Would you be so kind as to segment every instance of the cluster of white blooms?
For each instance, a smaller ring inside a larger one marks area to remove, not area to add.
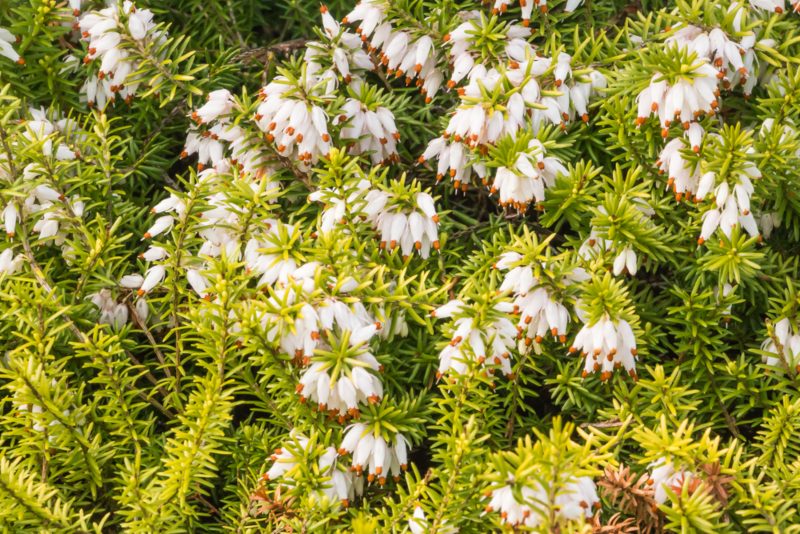
[[[519,152],[514,165],[509,167],[503,166],[497,168],[490,190],[492,194],[498,193],[500,206],[511,206],[519,212],[524,212],[532,201],[539,203],[543,202],[545,198],[545,188],[553,185],[559,174],[567,175],[567,170],[558,158],[545,156],[545,148],[538,139],[531,139],[528,144],[526,150]]]
[[[748,95],[758,79],[754,71],[755,51],[755,35],[751,32],[738,43],[732,40],[719,27],[708,31],[694,25],[685,25],[676,30],[665,42],[665,46],[685,52],[692,63],[683,65],[680,75],[672,83],[665,73],[655,72],[648,87],[642,90],[637,98],[638,108],[636,123],[640,126],[653,114],[658,116],[662,129],[662,136],[667,138],[671,124],[677,120],[686,130],[703,115],[713,115],[719,107],[720,85],[726,90],[740,83]],[[732,24],[736,32],[741,32],[742,19],[745,14],[745,9],[734,6],[735,13]],[[693,148],[699,144],[692,141]]]
[[[691,200],[701,188],[701,175],[699,162],[694,164],[687,160],[682,152],[686,147],[686,143],[683,138],[676,138],[669,141],[662,150],[656,163],[660,174],[667,174],[667,187],[672,189],[678,202],[684,199]],[[690,139],[690,143],[693,151],[698,152],[703,133],[702,127],[693,123],[685,133],[690,134],[699,130],[700,140]]]
[[[428,258],[431,248],[438,250],[440,246],[438,235],[439,218],[436,211],[433,199],[428,193],[418,192],[414,195],[413,204],[403,200],[389,190],[373,189],[365,197],[366,205],[363,210],[369,220],[381,235],[381,249],[393,250],[399,246],[403,256],[410,256],[415,249],[422,258]]]
[[[185,158],[197,154],[198,164],[202,179],[210,181],[218,175],[229,173],[235,168],[241,176],[257,182],[266,181],[265,189],[278,188],[277,183],[271,180],[276,169],[258,143],[257,130],[248,131],[247,122],[234,123],[232,119],[233,112],[239,108],[229,90],[221,89],[209,93],[206,104],[192,112],[191,116],[195,124],[190,128],[181,157]],[[214,170],[206,169],[207,165]]]
[[[118,302],[113,296],[109,289],[102,289],[102,290],[89,296],[91,301],[100,311],[99,323],[108,324],[117,330],[121,328],[127,323],[129,315],[127,305],[123,302]]]
[[[316,497],[340,501],[343,506],[347,507],[356,495],[361,495],[363,491],[363,480],[349,472],[339,468],[336,449],[329,446],[317,461],[319,476],[330,479],[323,483],[321,488],[312,492]],[[305,460],[294,453],[302,453],[308,450],[310,439],[293,430],[290,434],[291,442],[285,447],[276,449],[271,457],[273,463],[268,472],[263,475],[264,480],[280,480],[285,484],[292,486],[296,484],[295,476],[295,467]]]
[[[689,24],[678,28],[666,41],[667,45],[672,43],[696,54],[698,58],[707,59],[717,70],[717,78],[725,89],[741,84],[745,93],[749,95],[757,80],[754,70],[755,54],[754,47],[756,40],[754,32],[746,33],[738,43],[729,38],[721,28],[714,28],[707,32],[702,28]],[[731,24],[734,31],[742,34],[743,19],[748,15],[746,9],[736,6],[732,6],[729,12],[735,12]]]
[[[502,254],[493,267],[507,271],[500,288],[500,292],[511,291],[514,296],[514,311],[520,314],[518,330],[525,338],[525,344],[529,346],[532,342],[541,343],[548,332],[561,342],[565,342],[570,315],[566,307],[555,299],[551,289],[535,276],[533,266],[526,262],[523,255],[512,250]],[[566,285],[586,279],[587,275],[580,267],[560,281]]]
[[[569,349],[570,353],[580,352],[585,358],[585,363],[582,375],[585,379],[590,373],[601,372],[602,381],[610,379],[614,370],[623,367],[636,380],[635,361],[637,353],[636,340],[632,327],[627,321],[621,318],[614,320],[606,316],[591,324],[584,319],[584,325],[578,333],[572,345]]]
[[[345,224],[348,219],[362,213],[366,203],[365,197],[371,189],[371,183],[366,179],[362,179],[353,185],[344,184],[343,188],[334,188],[320,189],[309,194],[308,200],[314,202],[321,202],[325,205],[320,219],[319,230],[324,233],[330,231],[340,224]]]
[[[440,60],[431,37],[427,35],[416,36],[406,31],[394,29],[387,19],[387,10],[391,3],[384,0],[363,0],[342,20],[345,24],[358,23],[356,32],[371,52],[380,50],[379,61],[387,70],[388,74],[400,78],[405,76],[407,86],[415,81],[428,103],[434,97],[442,85],[444,78],[438,66]]]
[[[97,73],[88,78],[82,89],[89,106],[97,105],[101,110],[109,101],[113,102],[119,96],[127,101],[133,98],[138,88],[139,82],[127,83],[128,76],[139,68],[139,62],[130,53],[128,49],[129,41],[143,45],[149,42],[165,39],[163,33],[156,30],[156,25],[153,21],[153,13],[147,9],[137,9],[131,1],[125,0],[122,5],[114,4],[101,10],[87,13],[80,18],[79,22],[82,38],[88,42],[88,50],[83,62],[90,65],[97,58],[99,65]]]
[[[22,173],[23,180],[27,188],[27,196],[18,198],[9,202],[3,207],[2,214],[3,223],[7,236],[13,238],[16,232],[16,227],[21,217],[32,217],[36,219],[33,228],[41,240],[50,239],[58,246],[63,246],[64,257],[68,260],[73,256],[71,248],[65,244],[68,236],[65,227],[65,222],[83,217],[84,203],[77,194],[68,199],[64,192],[57,190],[55,184],[47,184],[48,171],[38,163],[30,163],[23,168]],[[47,116],[44,110],[30,109],[31,120],[25,121],[22,137],[28,141],[36,143],[42,155],[57,161],[72,161],[79,155],[70,147],[82,138],[82,134],[73,120]],[[15,263],[8,263],[9,268]]]
[[[519,0],[522,20],[523,25],[527,27],[530,23],[530,19],[533,12],[534,7],[538,7],[542,13],[548,13],[547,0]],[[495,0],[492,9],[493,14],[505,13],[510,5],[514,3],[514,0]],[[567,0],[564,9],[565,12],[571,12],[581,5],[584,0]]]
[[[407,456],[409,444],[403,433],[397,432],[391,442],[386,440],[379,432],[375,432],[371,426],[363,423],[354,423],[347,427],[338,451],[341,456],[352,454],[352,461],[351,470],[360,476],[366,470],[368,474],[367,481],[372,482],[376,480],[381,485],[385,484],[387,476],[391,474],[398,481],[401,471],[406,471],[408,462]]]
[[[676,118],[688,129],[690,123],[705,114],[713,114],[719,105],[718,99],[719,91],[717,84],[717,72],[709,62],[696,60],[690,67],[688,73],[673,84],[669,84],[665,76],[661,73],[654,74],[649,86],[640,92],[637,98],[638,108],[637,125],[641,126],[651,114],[658,114],[662,129],[662,137],[666,138],[669,134],[669,127]]]
[[[657,504],[663,504],[668,498],[667,489],[679,495],[681,494],[683,486],[687,483],[691,483],[692,480],[697,480],[692,472],[684,468],[677,469],[669,459],[661,457],[649,466],[652,471],[647,483],[654,488],[654,498]]]
[[[572,477],[565,481],[552,502],[549,494],[537,480],[523,485],[520,491],[523,501],[517,501],[513,486],[508,484],[492,490],[488,494],[490,501],[486,508],[486,513],[499,512],[503,522],[513,527],[521,526],[535,529],[553,511],[558,518],[566,520],[574,520],[590,518],[594,515],[594,508],[599,506],[600,502],[594,481],[589,477]]]
[[[321,344],[320,351],[310,358],[310,365],[303,372],[297,389],[302,401],[308,398],[317,405],[321,411],[326,410],[335,415],[355,417],[359,415],[358,404],[364,403],[376,404],[383,395],[383,386],[376,373],[380,370],[381,366],[370,350],[368,342],[377,332],[377,324],[371,324],[357,329],[351,332],[345,331],[343,336],[335,344],[329,335],[327,343]],[[331,342],[336,346],[326,346]]]
[[[486,68],[480,60],[482,50],[480,44],[486,41],[481,38],[488,32],[493,32],[493,39],[498,40],[502,37],[505,42],[502,52],[502,56],[497,59],[503,62],[512,62],[512,66],[534,57],[534,48],[524,39],[531,35],[531,31],[528,27],[516,24],[502,25],[494,25],[487,19],[476,12],[470,12],[464,14],[468,19],[443,38],[450,46],[449,55],[453,68],[450,79],[447,83],[448,88],[453,88],[465,78],[472,80],[475,76],[486,72]]]
[[[35,142],[41,142],[41,153],[47,157],[53,157],[60,161],[69,161],[75,159],[78,154],[69,147],[81,140],[83,136],[74,120],[55,116],[50,116],[42,109],[30,108],[31,120],[24,123],[25,130],[22,136],[27,140]],[[54,137],[59,138],[54,141]]]
[[[247,241],[244,253],[245,263],[248,273],[260,276],[257,286],[271,285],[277,282],[286,284],[291,277],[296,275],[299,266],[297,260],[290,255],[285,254],[285,251],[299,241],[301,236],[299,224],[290,225],[275,219],[268,219],[263,222],[261,233]]]
[[[254,118],[259,129],[266,134],[266,140],[274,144],[279,155],[299,161],[300,168],[307,169],[318,161],[320,157],[328,155],[331,148],[331,137],[328,131],[327,116],[324,109],[315,102],[330,98],[336,88],[337,80],[333,71],[323,71],[319,76],[307,69],[299,78],[291,79],[283,75],[277,76],[259,91],[259,97],[262,101]]]
[[[754,190],[751,179],[761,178],[761,173],[755,165],[749,162],[747,166],[740,172],[735,173],[735,182],[732,188],[728,185],[728,181],[724,181],[714,188],[715,207],[704,213],[701,234],[697,243],[701,245],[719,228],[725,236],[730,236],[732,229],[738,224],[752,236],[757,236],[759,232],[756,221],[750,209],[750,197]],[[698,189],[697,198],[702,199],[713,186],[716,180],[716,174],[709,172],[704,174],[701,180],[702,189]],[[753,151],[752,146],[749,151]]]
[[[503,138],[516,139],[520,132],[535,134],[546,122],[566,129],[566,123],[578,115],[583,121],[588,120],[587,106],[592,92],[606,85],[605,79],[599,72],[591,70],[584,80],[572,77],[571,57],[563,52],[554,60],[544,56],[538,56],[530,44],[520,38],[510,43],[512,58],[507,69],[488,68],[481,63],[469,64],[467,85],[460,88],[461,102],[451,117],[442,137],[432,140],[419,159],[420,163],[437,158],[437,180],[448,174],[457,189],[465,189],[473,180],[473,172],[483,181],[486,177],[487,152]],[[512,205],[523,206],[543,196],[535,183],[516,180],[508,169],[495,176],[494,188],[501,192],[502,200]],[[531,177],[543,174],[548,177],[563,171],[563,166],[555,159],[544,158],[545,168],[539,167],[539,157],[529,153],[527,164],[536,161]],[[517,161],[522,168],[513,169],[523,174],[528,171],[525,161]],[[467,51],[460,56],[469,59],[473,58]]]
[[[784,317],[774,323],[772,336],[765,339],[761,346],[761,350],[769,354],[763,357],[764,363],[770,366],[775,366],[786,365],[800,373],[800,329],[797,324],[793,324],[788,318]]]
[[[0,55],[9,59],[21,65],[25,65],[25,60],[15,51],[12,45],[18,41],[18,39],[6,29],[0,27]]]
[[[307,63],[309,71],[315,75],[319,75],[324,79],[330,78],[331,73],[326,71],[336,70],[345,82],[349,84],[355,80],[360,80],[363,72],[374,70],[375,65],[367,52],[363,49],[361,38],[356,34],[342,29],[330,13],[325,5],[320,7],[325,40],[321,42],[315,41],[310,41],[307,46],[304,58]]]
[[[342,108],[342,113],[334,119],[334,124],[344,124],[340,134],[341,139],[349,141],[350,147],[349,153],[354,155],[368,154],[373,164],[386,163],[400,160],[397,151],[397,143],[400,139],[400,135],[395,124],[394,116],[388,108],[378,105],[370,105],[367,101],[369,97],[369,93],[363,84],[356,93],[356,98],[348,98]]]
[[[488,314],[480,314],[475,307],[466,304],[460,300],[452,300],[431,312],[431,316],[438,318],[453,318],[452,322],[449,326],[452,338],[439,354],[440,363],[437,372],[437,378],[441,378],[446,373],[464,374],[470,361],[481,365],[491,365],[499,367],[506,376],[512,375],[510,352],[515,345],[517,330],[507,315],[514,311],[514,307],[511,303],[500,301],[494,304]],[[492,374],[495,370],[488,366],[487,371]]]

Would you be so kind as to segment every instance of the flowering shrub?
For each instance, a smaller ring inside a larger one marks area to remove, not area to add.
[[[782,0],[641,2],[572,0],[336,0],[326,4],[245,0],[10,0],[0,10],[0,291],[0,529],[4,532],[582,532],[798,532],[800,485],[800,3]]]

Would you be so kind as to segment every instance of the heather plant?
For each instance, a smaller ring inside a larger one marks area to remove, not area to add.
[[[789,0],[566,0],[337,0],[324,4],[295,0],[0,0],[0,532],[568,532],[581,533],[800,532],[800,3]]]

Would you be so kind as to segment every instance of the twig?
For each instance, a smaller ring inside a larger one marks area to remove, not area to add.
[[[163,367],[167,376],[171,378],[172,374],[167,365],[165,357],[159,348],[157,342],[147,326],[141,319],[138,314],[137,311],[131,301],[126,299],[126,304],[129,310],[129,314],[133,319],[137,326],[146,336],[157,358]]]

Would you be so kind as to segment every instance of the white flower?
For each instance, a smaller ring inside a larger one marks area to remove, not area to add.
[[[206,104],[196,110],[192,114],[192,119],[200,124],[212,122],[221,116],[229,114],[232,110],[234,102],[231,94],[228,90],[222,89],[210,92]]]
[[[412,517],[408,521],[408,528],[412,534],[424,534],[428,528],[428,523],[423,509],[418,505],[416,505]]]
[[[774,367],[785,365],[800,372],[800,328],[785,317],[783,317],[774,323],[772,336],[765,339],[761,346],[761,350],[767,353],[763,357],[764,364]]]
[[[145,275],[141,285],[137,292],[138,296],[143,296],[162,282],[166,273],[166,268],[162,265],[156,265],[149,268]]]
[[[368,473],[368,483],[377,480],[380,485],[385,484],[386,478],[390,473],[397,481],[401,472],[407,469],[407,455],[409,443],[402,433],[396,433],[391,443],[386,441],[383,436],[376,432],[369,426],[363,423],[354,423],[347,427],[342,441],[338,451],[339,455],[352,454],[352,469],[360,476],[365,469]]]
[[[162,247],[154,246],[150,246],[148,250],[138,256],[139,258],[149,262],[155,261],[159,261],[165,259],[168,255],[167,251]]]
[[[613,272],[614,276],[618,276],[624,272],[632,276],[636,274],[637,270],[637,257],[635,251],[629,246],[624,247],[618,254],[613,263]]]
[[[14,275],[21,266],[25,256],[21,254],[14,255],[13,249],[9,247],[3,250],[0,254],[0,274]]]
[[[679,495],[685,483],[691,481],[694,476],[692,472],[685,469],[676,469],[672,462],[663,456],[648,466],[652,471],[648,483],[654,487],[654,498],[657,504],[663,504],[667,499],[667,489]]]
[[[569,350],[570,354],[579,350],[585,358],[584,377],[591,373],[601,371],[601,380],[608,380],[615,369],[622,367],[635,379],[636,378],[635,363],[637,352],[635,335],[629,323],[622,318],[614,321],[606,316],[593,324],[585,324],[578,334]]]
[[[208,292],[209,284],[205,276],[201,274],[199,270],[195,269],[187,269],[187,280],[192,288],[201,298],[210,299],[210,293]]]
[[[144,280],[144,277],[138,274],[134,274],[132,275],[126,275],[121,278],[119,282],[120,286],[129,289],[138,289],[142,284]]]
[[[143,238],[146,239],[150,239],[170,229],[174,223],[174,218],[169,215],[165,215],[156,219],[155,223],[144,233]]]
[[[19,56],[19,55],[11,45],[17,42],[17,38],[7,30],[0,27],[0,56],[3,56],[21,65],[25,65],[25,60]]]
[[[13,238],[15,235],[16,225],[19,215],[18,210],[15,203],[11,202],[7,204],[2,214],[3,218],[4,226],[6,233],[9,238]]]

